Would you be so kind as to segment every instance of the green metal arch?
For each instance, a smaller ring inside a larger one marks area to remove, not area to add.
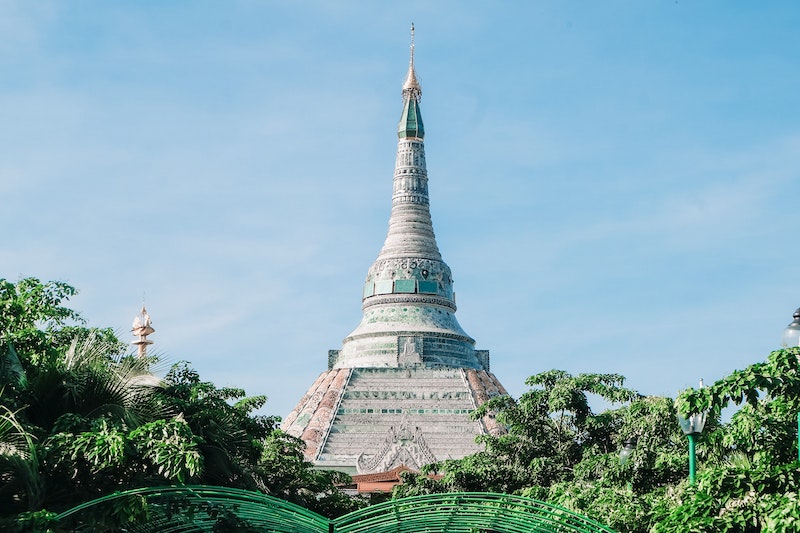
[[[390,501],[353,512],[332,521],[336,532],[347,533],[386,533],[423,531],[432,532],[464,532],[485,531],[510,533],[549,532],[559,532],[613,533],[612,530],[593,520],[560,507],[536,500],[512,495],[491,493],[447,493],[411,497]]]
[[[511,495],[491,493],[447,493],[403,498],[368,507],[331,520],[292,503],[260,493],[230,488],[207,486],[175,486],[136,489],[109,495],[75,507],[57,516],[59,525],[78,532],[95,531],[98,527],[121,528],[132,533],[168,533],[228,531],[262,531],[294,533],[373,533],[434,532],[551,533],[615,533],[610,529],[586,517],[541,501]],[[122,517],[134,515],[134,520],[123,524]],[[85,512],[91,512],[91,524],[87,524]]]
[[[212,486],[170,486],[141,488],[112,494],[80,505],[62,513],[55,518],[59,523],[76,532],[94,531],[99,527],[95,520],[102,520],[100,525],[114,529],[122,526],[131,533],[167,533],[229,531],[265,531],[301,533],[329,533],[329,520],[296,504],[261,493],[231,488]],[[132,522],[124,523],[121,518],[131,512],[135,518]],[[88,524],[82,513],[91,510],[92,523]]]

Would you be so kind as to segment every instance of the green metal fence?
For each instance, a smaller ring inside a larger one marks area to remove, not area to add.
[[[449,493],[403,498],[368,507],[331,520],[292,503],[256,492],[212,486],[179,486],[138,489],[117,493],[82,504],[57,516],[60,526],[71,531],[125,531],[133,533],[169,533],[233,531],[249,532],[336,533],[390,533],[412,532],[515,533],[520,532],[565,533],[572,532],[595,533],[614,533],[612,530],[586,517],[544,502],[510,495],[490,493]]]

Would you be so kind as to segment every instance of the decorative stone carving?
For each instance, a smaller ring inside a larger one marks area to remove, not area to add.
[[[358,473],[363,474],[388,471],[399,466],[405,466],[413,470],[419,471],[422,466],[436,462],[436,458],[428,446],[419,427],[415,427],[412,432],[408,426],[405,418],[397,429],[391,426],[381,447],[370,459],[366,459],[364,453],[359,454],[356,463]]]
[[[410,336],[404,337],[400,336],[397,341],[398,347],[402,346],[400,353],[398,355],[398,360],[399,366],[408,366],[421,365],[423,361],[421,353],[422,345],[421,338]]]
[[[363,307],[365,311],[369,308],[380,305],[403,304],[424,304],[445,307],[455,312],[457,310],[455,303],[447,299],[434,296],[411,294],[396,295],[392,294],[371,297],[365,301]]]

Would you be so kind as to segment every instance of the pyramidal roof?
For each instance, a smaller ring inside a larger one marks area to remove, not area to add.
[[[393,182],[391,211],[387,236],[375,262],[369,268],[362,291],[363,320],[344,340],[341,349],[329,351],[328,370],[322,373],[282,424],[284,431],[305,441],[305,456],[318,467],[338,469],[353,474],[382,473],[401,466],[417,470],[427,463],[468,455],[481,449],[475,442],[476,435],[503,431],[492,417],[472,421],[468,415],[489,397],[506,393],[499,381],[489,372],[489,351],[475,349],[475,341],[464,332],[455,317],[456,307],[451,271],[439,252],[430,215],[423,124],[420,110],[421,90],[414,68],[414,45],[412,25],[411,59],[403,88],[403,109],[398,128],[398,143]]]

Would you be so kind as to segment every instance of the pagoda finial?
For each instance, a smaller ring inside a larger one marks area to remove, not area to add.
[[[415,99],[418,103],[421,98],[421,88],[416,76],[414,66],[414,53],[415,45],[414,41],[415,37],[415,29],[412,21],[411,29],[410,52],[410,57],[409,68],[406,79],[404,83],[402,92],[404,100]]]
[[[136,338],[131,344],[138,347],[138,358],[144,358],[146,355],[147,346],[154,343],[152,340],[147,339],[147,336],[155,331],[151,324],[151,319],[143,303],[140,315],[137,315],[134,319],[131,331]]]
[[[414,24],[412,21],[411,26],[411,31],[410,29],[411,35],[410,52],[411,62],[413,66],[414,50],[414,43],[415,31]]]

